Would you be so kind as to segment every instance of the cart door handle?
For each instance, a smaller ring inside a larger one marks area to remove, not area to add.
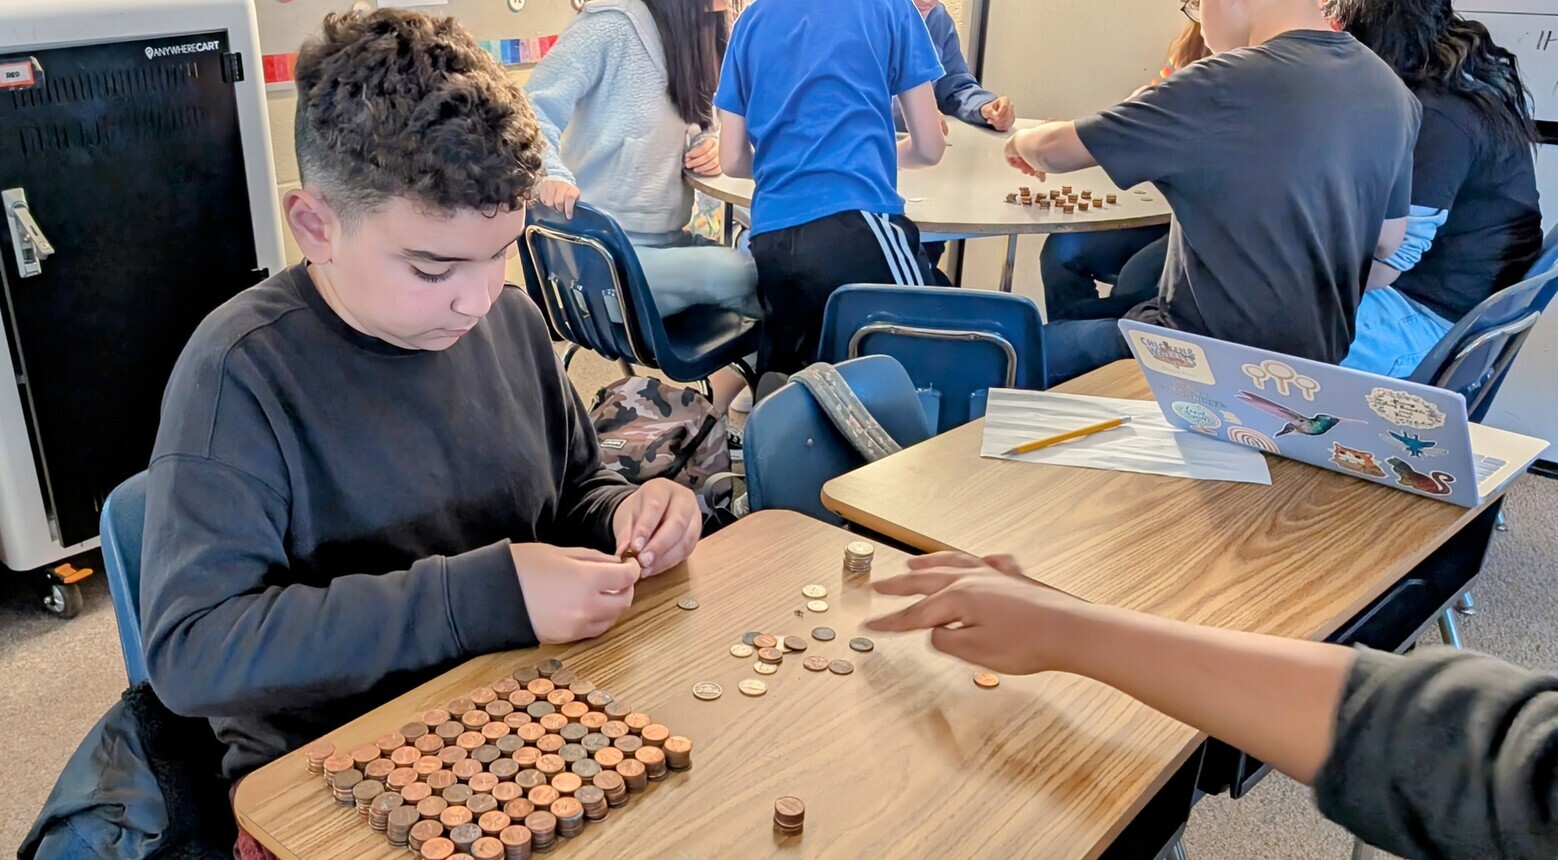
[[[32,277],[41,273],[41,261],[55,254],[55,249],[33,217],[24,191],[21,187],[0,191],[0,204],[3,204],[15,251],[19,270],[22,277]]]

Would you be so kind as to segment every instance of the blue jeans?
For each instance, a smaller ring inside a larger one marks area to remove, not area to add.
[[[663,234],[626,234],[634,247],[648,286],[662,317],[668,317],[699,304],[715,305],[753,317],[761,316],[756,294],[757,273],[755,264],[749,254],[720,245],[685,231]],[[608,302],[608,314],[614,322],[620,323],[620,310]]]
[[[1132,358],[1132,353],[1114,318],[1091,320],[1060,320],[1046,324],[1043,332],[1045,348],[1047,384],[1053,386],[1118,360]]]
[[[1354,340],[1348,354],[1340,365],[1353,369],[1398,378],[1410,377],[1429,351],[1433,350],[1454,325],[1392,287],[1371,289],[1365,293],[1357,311]]]
[[[1168,226],[1151,226],[1094,232],[1053,234],[1047,237],[1040,253],[1040,269],[1045,292],[1046,308],[1049,320],[1119,318],[1132,307],[1156,295],[1166,249],[1166,239],[1153,257],[1154,266],[1137,260],[1150,247],[1167,236]],[[1096,280],[1115,285],[1108,299],[1097,296]],[[1127,277],[1127,270],[1139,270],[1135,277]]]

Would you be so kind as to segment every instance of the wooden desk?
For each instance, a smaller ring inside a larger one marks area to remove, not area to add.
[[[825,506],[852,521],[924,550],[955,548],[978,554],[1011,552],[1031,576],[1085,599],[1198,623],[1299,638],[1323,639],[1386,590],[1480,512],[1417,496],[1270,455],[1271,487],[980,459],[983,421],[976,421],[827,483],[822,493]],[[1150,400],[1149,388],[1134,361],[1120,361],[1058,387],[1055,391]]]
[[[968,666],[929,651],[925,637],[877,638],[874,652],[857,655],[845,644],[863,619],[904,601],[872,594],[863,580],[842,581],[842,552],[852,535],[796,514],[770,511],[754,515],[703,543],[688,566],[645,583],[629,616],[598,641],[479,657],[326,736],[340,749],[350,749],[398,727],[418,714],[542,657],[553,656],[694,742],[694,768],[658,784],[556,852],[557,857],[1021,857],[1076,858],[1097,856],[1200,741],[1197,732],[1097,683],[1064,674],[1005,678],[997,690],[976,689]],[[239,822],[282,858],[405,858],[354,811],[334,804],[297,750],[243,780],[234,804]],[[807,636],[815,625],[837,629],[833,643],[811,642],[807,653],[852,658],[857,668],[851,676],[810,673],[791,655],[776,675],[766,676],[768,695],[749,699],[735,689],[755,660],[733,658],[727,650],[748,629]],[[806,831],[799,838],[776,838],[771,825],[774,799],[785,794],[799,795],[807,804]],[[826,585],[830,611],[797,619],[803,584]],[[879,545],[874,576],[902,570],[903,555]],[[690,687],[701,680],[718,681],[726,692],[714,703],[695,700]],[[691,593],[702,603],[696,611],[680,611],[674,601]]]

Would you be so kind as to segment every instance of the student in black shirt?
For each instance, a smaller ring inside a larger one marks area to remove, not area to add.
[[[1396,253],[1377,261],[1358,312],[1357,334],[1343,366],[1399,377],[1407,377],[1457,320],[1490,295],[1523,279],[1542,249],[1541,217],[1534,165],[1535,137],[1527,93],[1512,53],[1494,43],[1484,25],[1457,16],[1449,0],[1333,0],[1330,11],[1338,23],[1387,62],[1421,101],[1424,113],[1416,144],[1412,199],[1406,239]]]
[[[504,271],[541,168],[542,138],[521,90],[454,20],[387,9],[331,16],[298,56],[296,141],[303,184],[282,201],[286,219],[306,259],[215,309],[191,338],[170,380],[149,472],[141,596],[148,668],[157,696],[177,713],[208,718],[226,749],[224,775],[233,780],[479,653],[600,636],[630,606],[637,580],[682,562],[696,543],[701,523],[691,491],[661,480],[636,489],[602,467],[592,427],[550,344],[544,322],[524,292],[505,286]]]
[[[1169,202],[1174,214],[1159,295],[1131,309],[1126,317],[1307,358],[1333,362],[1343,359],[1353,338],[1352,324],[1372,257],[1392,254],[1404,233],[1410,193],[1411,157],[1420,107],[1389,67],[1351,36],[1333,31],[1315,0],[1188,0],[1185,13],[1200,20],[1207,44],[1215,53],[1126,102],[1076,122],[1052,122],[1015,134],[1007,144],[1008,161],[1025,172],[1068,172],[1099,164],[1122,189],[1150,181]],[[1048,375],[1052,384],[1130,354],[1114,320],[1061,320],[1046,327]]]

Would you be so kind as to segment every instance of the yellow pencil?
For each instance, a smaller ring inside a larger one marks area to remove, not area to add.
[[[1110,430],[1131,423],[1131,418],[1127,416],[1112,419],[1017,446],[1003,453],[1002,457],[1023,454],[1038,450],[1063,442]]]

